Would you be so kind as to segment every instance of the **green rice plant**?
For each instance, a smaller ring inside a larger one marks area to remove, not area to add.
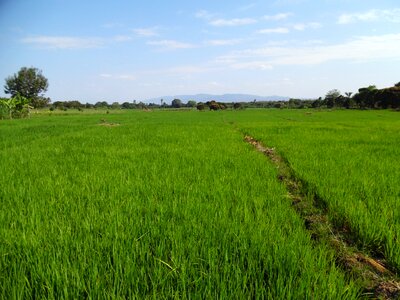
[[[400,121],[398,112],[390,111],[336,111],[270,110],[242,112],[231,117],[242,130],[261,140],[267,145],[275,148],[285,158],[297,177],[307,183],[309,189],[317,194],[327,204],[331,221],[339,228],[346,228],[352,233],[350,237],[363,249],[379,256],[383,255],[395,271],[400,272],[400,242],[399,238],[400,228],[400,187],[399,183],[400,169],[397,160],[400,154]]]
[[[224,121],[227,113],[190,111],[180,112],[156,111],[150,112],[131,111],[117,114],[80,114],[36,116],[29,120],[7,120],[0,123],[0,298],[180,298],[328,299],[354,299],[360,296],[360,287],[336,268],[333,253],[322,245],[315,245],[286,197],[286,189],[276,178],[276,171],[266,158],[244,142],[241,134]]]

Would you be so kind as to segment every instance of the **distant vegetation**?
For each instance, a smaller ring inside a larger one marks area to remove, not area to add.
[[[29,116],[30,109],[47,108],[51,110],[62,110],[75,109],[79,110],[88,109],[144,109],[167,108],[179,109],[184,108],[196,108],[199,110],[213,110],[234,109],[257,108],[290,108],[294,109],[311,108],[335,108],[358,109],[400,109],[400,82],[391,87],[381,89],[377,89],[374,85],[358,89],[358,93],[345,92],[343,96],[337,89],[330,90],[324,98],[312,99],[298,99],[292,98],[287,101],[283,100],[275,101],[257,101],[256,99],[245,102],[239,102],[232,98],[232,102],[218,102],[211,99],[205,103],[194,100],[190,100],[186,103],[179,99],[172,100],[170,105],[160,98],[160,103],[148,103],[133,101],[126,101],[122,103],[116,102],[99,101],[94,104],[88,102],[84,103],[79,100],[63,101],[56,101],[52,103],[50,99],[43,96],[48,88],[48,82],[47,78],[43,76],[42,71],[36,68],[30,68],[22,67],[19,72],[5,79],[4,92],[11,95],[11,98],[0,98],[0,119],[8,118],[23,117]]]
[[[56,101],[46,106],[51,110],[86,109],[153,109],[157,108],[161,109],[170,108],[176,109],[187,108],[196,108],[199,110],[214,110],[235,109],[258,108],[287,108],[292,109],[315,108],[329,108],[362,109],[400,109],[400,83],[397,83],[395,86],[378,90],[375,86],[360,88],[355,95],[349,92],[342,95],[341,92],[335,89],[328,92],[324,98],[312,99],[296,99],[273,101],[260,101],[254,100],[246,102],[219,102],[212,100],[205,102],[198,102],[191,100],[185,103],[179,99],[175,99],[169,104],[165,103],[161,98],[160,104],[139,102],[135,101],[122,103],[114,102],[110,104],[105,101],[99,101],[94,104],[88,103],[84,104],[77,100],[71,101]]]

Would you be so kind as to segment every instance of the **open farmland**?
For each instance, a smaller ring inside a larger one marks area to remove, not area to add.
[[[0,121],[0,298],[9,298],[185,298],[354,299],[367,296],[361,281],[349,275],[336,264],[336,253],[325,242],[315,242],[292,203],[273,163],[244,141],[244,134],[249,135],[275,149],[284,158],[291,169],[324,204],[329,218],[335,227],[346,227],[357,246],[369,253],[383,255],[394,273],[400,270],[400,247],[398,237],[400,231],[399,168],[398,164],[400,133],[399,113],[386,111],[324,111],[256,110],[211,112],[161,111],[130,111],[122,113],[37,116],[31,119]]]
[[[325,206],[329,217],[335,228],[345,229],[347,238],[364,251],[376,256],[385,258],[394,272],[400,272],[400,243],[399,239],[400,229],[400,168],[397,162],[400,152],[400,120],[398,112],[384,111],[320,111],[265,112],[259,111],[251,113],[251,118],[245,115],[235,118],[241,130],[259,140],[264,144],[274,148],[282,155],[296,177],[306,184],[308,192],[315,193],[318,197],[318,204]]]

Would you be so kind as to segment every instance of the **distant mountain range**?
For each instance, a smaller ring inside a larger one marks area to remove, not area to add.
[[[221,95],[203,94],[197,94],[195,95],[185,95],[165,96],[149,99],[145,102],[159,104],[161,99],[166,103],[170,103],[174,99],[179,99],[183,102],[186,102],[190,100],[193,100],[197,102],[204,102],[214,100],[218,102],[250,102],[255,100],[260,101],[270,101],[287,100],[291,99],[288,97],[272,95],[274,96],[263,96],[247,94],[225,94]]]

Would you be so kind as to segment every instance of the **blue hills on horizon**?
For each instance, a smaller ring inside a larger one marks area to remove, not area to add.
[[[251,102],[255,100],[258,101],[286,101],[290,99],[289,97],[273,95],[271,96],[263,96],[247,94],[225,94],[221,95],[205,94],[197,94],[193,95],[185,95],[165,96],[149,99],[145,102],[151,103],[155,103],[159,104],[162,99],[166,103],[171,103],[175,99],[179,99],[183,102],[186,102],[190,100],[193,100],[197,102],[205,102],[209,101],[214,100],[218,102],[226,102],[224,103],[233,102]]]

